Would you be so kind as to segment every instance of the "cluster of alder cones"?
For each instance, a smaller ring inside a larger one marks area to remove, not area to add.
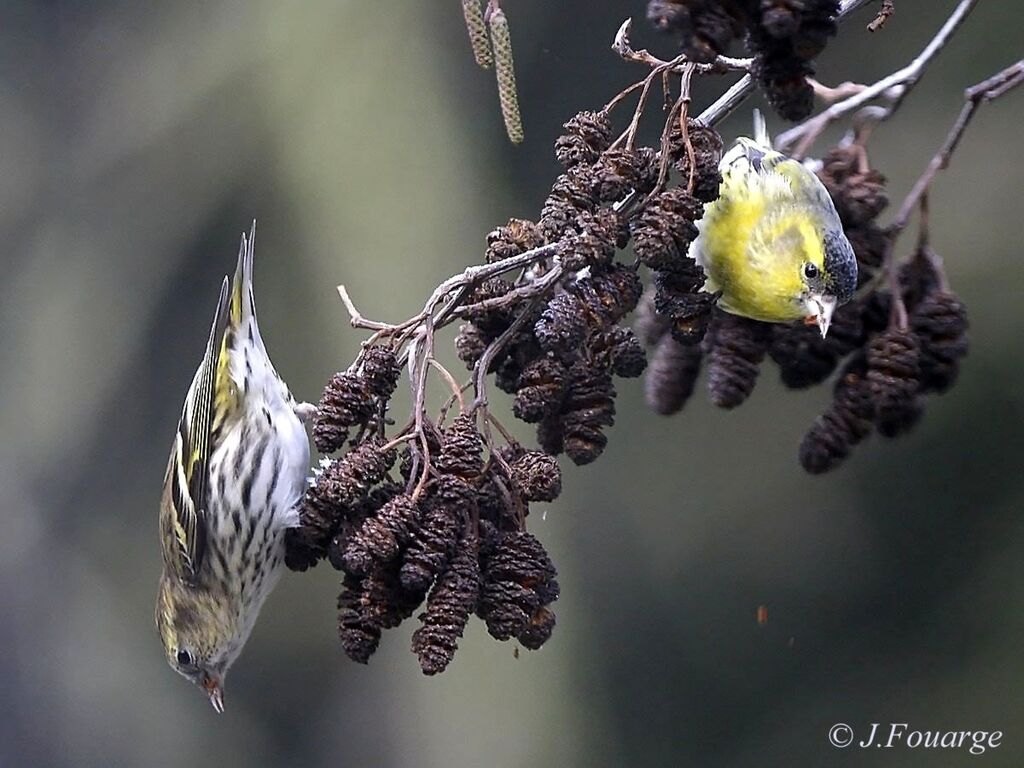
[[[560,593],[554,566],[540,541],[523,529],[530,502],[553,501],[561,491],[561,473],[555,458],[509,441],[485,457],[488,448],[473,416],[460,413],[445,428],[425,427],[430,456],[406,446],[401,452],[380,437],[387,404],[397,384],[399,369],[395,353],[384,345],[367,348],[356,371],[336,373],[323,392],[313,434],[318,450],[328,454],[342,449],[351,429],[360,431],[349,450],[338,458],[325,459],[304,498],[300,512],[301,527],[288,532],[286,564],[294,570],[305,570],[324,558],[345,574],[338,600],[338,631],[344,651],[354,660],[365,664],[378,647],[383,630],[397,626],[424,605],[411,645],[425,674],[435,674],[447,668],[472,613],[484,620],[491,635],[500,640],[516,639],[524,648],[538,649],[552,632],[556,619],[550,607]]]
[[[718,55],[727,54],[734,39],[741,39],[754,59],[752,73],[772,107],[783,117],[790,120],[802,120],[812,112],[814,91],[806,78],[815,72],[814,61],[838,30],[836,17],[840,0],[650,0],[647,7],[648,19],[659,29],[676,37],[683,51],[691,61],[708,63]]]
[[[512,279],[492,278],[475,287],[467,302],[492,308],[472,312],[455,340],[459,355],[471,369],[497,338],[508,341],[490,363],[496,386],[512,394],[514,416],[536,426],[539,451],[508,441],[495,448],[482,433],[477,416],[465,412],[441,427],[426,423],[429,458],[412,442],[400,451],[384,443],[384,415],[400,374],[394,351],[381,345],[366,349],[356,370],[335,374],[322,395],[314,436],[322,453],[338,452],[356,430],[347,454],[327,460],[303,502],[302,527],[289,535],[288,564],[302,570],[324,557],[345,574],[339,602],[339,631],[345,651],[362,663],[376,650],[383,630],[396,626],[426,602],[412,644],[425,673],[438,673],[450,662],[470,615],[479,614],[494,637],[537,649],[550,635],[556,620],[550,606],[559,595],[555,569],[539,540],[525,530],[530,503],[555,500],[562,486],[557,456],[563,453],[576,464],[591,463],[603,452],[615,413],[615,377],[639,377],[647,367],[646,347],[654,349],[645,384],[648,401],[662,415],[681,410],[705,366],[709,396],[721,408],[735,408],[751,394],[766,356],[778,366],[784,385],[798,390],[825,382],[839,369],[832,406],[809,430],[799,452],[804,468],[816,474],[836,466],[873,428],[889,437],[908,430],[922,414],[922,396],[950,388],[966,350],[966,317],[935,256],[924,250],[901,267],[896,282],[877,279],[889,239],[875,220],[887,204],[882,175],[866,167],[862,149],[854,145],[829,151],[819,173],[833,198],[858,257],[863,290],[854,301],[839,309],[826,340],[812,326],[766,324],[727,314],[715,307],[715,295],[703,291],[704,274],[687,253],[705,204],[717,195],[722,140],[714,131],[691,120],[685,139],[677,129],[666,144],[680,181],[652,194],[644,206],[617,206],[631,195],[655,191],[659,161],[653,148],[610,149],[611,125],[603,113],[576,114],[556,143],[556,155],[566,170],[555,182],[538,221],[513,220],[489,234],[486,261],[494,263],[549,243],[561,243],[560,255]],[[540,301],[515,290],[558,269],[565,274]],[[639,304],[636,333],[622,323]],[[626,264],[615,256],[631,246],[636,261]],[[641,267],[651,275],[644,292]]]
[[[286,563],[302,571],[324,558],[343,574],[337,627],[344,651],[364,664],[377,649],[383,630],[395,627],[421,609],[411,647],[427,675],[445,670],[472,614],[481,617],[493,637],[537,650],[555,627],[556,570],[539,539],[527,531],[531,504],[554,501],[561,489],[560,454],[579,466],[595,461],[604,450],[615,417],[616,379],[644,375],[647,400],[659,414],[678,412],[694,391],[703,367],[712,403],[732,409],[749,398],[766,357],[777,365],[784,385],[799,390],[834,379],[834,401],[806,434],[799,453],[802,466],[814,474],[836,467],[872,430],[891,437],[909,430],[921,416],[924,396],[948,390],[967,351],[965,309],[947,283],[939,258],[925,247],[889,275],[885,267],[890,238],[876,220],[887,204],[883,177],[869,166],[863,148],[855,144],[831,149],[818,172],[834,201],[859,263],[861,286],[856,299],[837,310],[827,339],[809,326],[766,324],[727,314],[716,307],[717,295],[703,291],[704,273],[687,254],[705,205],[718,197],[723,141],[716,131],[694,120],[672,122],[658,149],[614,140],[608,113],[584,111],[569,119],[554,148],[562,168],[535,222],[514,218],[487,235],[485,258],[491,265],[555,244],[550,256],[472,286],[455,343],[459,357],[471,371],[488,364],[484,379],[511,395],[514,416],[536,427],[537,448],[526,447],[507,436],[486,408],[469,407],[450,418],[417,414],[418,431],[388,439],[388,406],[400,375],[397,355],[386,343],[367,347],[351,368],[332,377],[321,398],[313,436],[320,452],[328,454],[303,500],[300,527],[289,532]],[[821,21],[829,3],[763,2],[758,18],[767,34],[805,52],[796,39],[809,29],[827,37],[833,28]],[[660,3],[689,8],[691,29],[703,29],[693,11],[724,4]],[[779,14],[801,8],[796,26]]]

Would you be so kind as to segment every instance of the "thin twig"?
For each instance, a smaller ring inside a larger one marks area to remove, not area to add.
[[[692,193],[695,185],[696,177],[696,158],[695,151],[690,138],[688,127],[688,117],[690,98],[691,83],[693,72],[692,67],[684,71],[681,80],[681,93],[679,99],[680,104],[679,111],[679,122],[681,133],[689,164],[689,170],[687,186],[687,192]]]
[[[917,251],[921,252],[929,245],[930,239],[930,213],[928,192],[926,191],[920,198],[918,206],[918,232]]]
[[[425,307],[436,306],[440,299],[454,290],[466,285],[474,285],[486,279],[531,265],[541,260],[555,256],[561,247],[559,243],[551,243],[524,252],[495,263],[478,265],[468,267],[462,272],[450,277],[436,288],[430,299],[426,303]]]
[[[737,58],[719,55],[710,63],[691,62],[684,56],[679,56],[670,61],[663,60],[653,55],[646,49],[633,50],[629,37],[632,25],[632,18],[627,18],[620,27],[615,36],[611,49],[626,61],[638,62],[657,69],[668,69],[677,71],[685,64],[695,67],[702,73],[725,73],[731,71],[749,71],[753,61],[753,58]]]
[[[432,326],[432,317],[428,315],[424,320],[423,329],[423,348],[421,361],[417,367],[415,358],[410,360],[410,366],[414,372],[414,416],[419,437],[423,458],[423,467],[420,479],[412,495],[413,500],[419,499],[426,485],[431,470],[431,460],[429,443],[424,427],[425,411],[426,375],[433,352],[434,330]]]
[[[468,289],[489,278],[525,267],[557,255],[561,246],[557,242],[530,250],[496,263],[471,266],[448,278],[436,287],[421,312],[400,323],[392,324],[369,320],[357,310],[344,285],[338,287],[338,291],[349,314],[351,326],[376,331],[363,346],[376,342],[381,337],[397,337],[398,345],[405,344],[422,331],[422,326],[428,316],[433,315],[439,305],[449,296],[456,294],[439,312],[433,322],[435,330],[448,325],[455,316],[455,309],[470,294]],[[399,362],[404,364],[408,357],[408,350],[404,348],[399,357]]]
[[[651,86],[657,77],[671,66],[676,60],[665,64],[655,68],[641,81],[642,89],[630,123],[626,130],[612,143],[610,148],[615,149],[625,144],[626,148],[631,148],[635,139],[641,117],[645,108]],[[679,60],[683,59],[680,55]]]
[[[754,79],[750,74],[746,74],[699,115],[696,119],[704,125],[712,126],[724,119],[734,111],[754,90]]]
[[[888,21],[895,11],[894,0],[882,0],[882,5],[874,19],[866,27],[868,31],[873,33],[882,29]]]
[[[472,385],[472,378],[461,385],[459,389],[459,397],[453,394],[446,401],[440,410],[436,423],[440,425],[446,420],[448,412],[455,403],[459,401],[460,407],[460,412],[464,410],[464,401],[461,395],[465,393]]]
[[[508,429],[504,427],[494,414],[487,411],[487,418],[500,433],[509,445],[517,444],[517,442]]]
[[[640,204],[641,208],[645,207],[653,198],[661,192],[668,178],[671,140],[671,128],[678,116],[683,105],[683,96],[681,95],[672,106],[667,117],[661,136],[661,143],[658,155],[659,161],[659,170],[657,180],[654,187],[646,196]],[[628,203],[628,199],[622,202]]]
[[[644,85],[646,78],[632,84],[621,91],[614,97],[603,107],[602,112],[609,113],[631,93],[640,88]]]
[[[448,385],[452,392],[452,396],[456,399],[459,405],[460,414],[465,410],[465,405],[462,393],[462,389],[453,376],[445,367],[434,358],[428,360],[429,365],[434,368]]]
[[[445,327],[450,321],[457,309],[462,306],[467,298],[473,292],[473,286],[467,284],[461,287],[450,296],[448,300],[437,313],[435,320],[435,327]]]
[[[815,95],[817,97],[826,104],[832,104],[857,94],[868,88],[863,84],[847,81],[833,87],[826,86],[815,79],[809,77],[808,81],[812,87]]]
[[[654,67],[665,65],[665,61],[653,56],[646,49],[634,50],[629,39],[632,25],[632,18],[626,18],[617,31],[611,46],[612,51],[627,61],[638,62]]]
[[[361,314],[355,306],[347,290],[346,285],[338,285],[336,289],[346,309],[350,316],[350,325],[354,328],[358,328],[370,330],[388,330],[395,327],[386,323],[368,320]]]
[[[463,304],[453,310],[456,316],[465,319],[482,312],[498,310],[524,299],[531,298],[545,291],[548,286],[540,281],[532,281],[512,289],[505,294],[470,304]]]
[[[515,521],[520,530],[524,530],[527,511],[521,494],[517,493],[513,494],[505,484],[505,479],[511,483],[513,474],[510,466],[500,451],[494,449],[494,442],[490,429],[492,423],[509,441],[508,434],[488,411],[487,406],[483,405],[480,410],[484,417],[482,421],[482,433],[489,452],[490,460],[499,467],[500,472],[494,473],[489,473],[493,483],[505,502],[507,508],[514,510],[515,514]]]
[[[473,376],[476,395],[470,411],[487,406],[486,385],[486,379],[492,363],[497,356],[517,334],[539,304],[540,297],[533,299],[517,316],[504,332],[496,339],[490,343],[474,366]],[[564,266],[557,265],[537,282],[543,286],[541,295],[565,276]]]
[[[502,334],[486,348],[483,354],[474,366],[474,386],[476,393],[471,411],[487,406],[486,381],[490,367],[497,355],[519,332],[529,315],[536,308],[538,301],[534,300],[522,311]]]
[[[414,430],[410,431],[406,430],[399,433],[400,434],[379,448],[379,452],[383,453],[396,447],[404,442],[408,442],[417,438],[418,436]]]

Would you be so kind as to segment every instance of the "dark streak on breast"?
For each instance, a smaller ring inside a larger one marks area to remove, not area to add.
[[[249,520],[248,529],[242,549],[242,553],[248,552],[254,538],[256,529],[257,519],[254,517],[250,516]]]
[[[244,509],[248,511],[250,507],[253,484],[258,474],[266,452],[270,437],[269,433],[263,433],[260,437],[258,442],[252,449],[251,456],[247,462],[249,470],[246,475],[242,488],[242,505]]]
[[[236,451],[234,465],[234,477],[238,479],[241,475],[242,467],[244,461],[245,453],[244,447],[246,446],[249,440],[249,433],[250,431],[248,423],[245,423],[239,441],[239,449]]]
[[[221,572],[226,574],[228,571],[228,565],[227,560],[225,554],[222,549],[218,547],[215,551],[217,560],[220,566]]]
[[[272,497],[276,489],[279,473],[274,470],[271,475],[266,496],[265,506],[270,510]],[[280,446],[275,443],[274,448],[271,466],[275,468],[280,467]]]

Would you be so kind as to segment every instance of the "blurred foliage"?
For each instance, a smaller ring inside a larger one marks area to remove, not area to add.
[[[482,257],[483,234],[510,216],[534,217],[556,170],[550,147],[562,122],[579,109],[598,106],[641,73],[607,51],[624,16],[641,16],[644,3],[508,2],[527,141],[515,148],[505,141],[492,74],[476,69],[455,4],[217,2],[178,4],[49,1],[6,3],[0,28],[0,266],[0,482],[6,530],[0,540],[0,594],[7,616],[0,624],[0,763],[7,765],[338,765],[811,765],[833,761],[825,735],[831,723],[910,722],[914,727],[1002,729],[1007,735],[985,765],[1019,765],[1024,757],[1020,602],[1024,599],[1021,442],[1020,179],[1013,161],[1024,113],[1019,93],[983,110],[932,196],[932,235],[972,315],[972,351],[956,391],[934,402],[914,435],[891,444],[874,437],[838,474],[808,478],[795,462],[798,438],[822,403],[766,380],[743,410],[723,414],[698,401],[676,418],[662,419],[644,409],[638,385],[624,391],[609,448],[596,468],[567,469],[565,494],[536,521],[563,573],[558,630],[543,652],[519,654],[472,629],[449,672],[427,680],[396,635],[365,669],[345,661],[333,635],[334,572],[285,575],[228,684],[223,717],[165,666],[151,622],[157,572],[156,506],[169,440],[203,343],[220,276],[232,267],[237,234],[258,216],[257,289],[266,344],[295,392],[309,400],[358,347],[332,288],[344,280],[366,315],[394,319],[408,316],[439,279]],[[907,189],[945,134],[967,87],[1020,56],[1024,8],[983,2],[894,119],[871,139],[872,161],[890,177],[894,196]],[[902,0],[885,30],[869,36],[863,11],[819,60],[822,81],[872,80],[910,60],[953,3]],[[959,765],[964,754],[897,750],[848,756],[859,765]],[[726,137],[748,128],[747,108],[721,127]],[[712,78],[695,89],[699,106],[723,87]],[[638,23],[637,44],[665,47]],[[754,619],[759,603],[770,609],[765,627]]]

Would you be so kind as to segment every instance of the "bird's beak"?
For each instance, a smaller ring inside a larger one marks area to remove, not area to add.
[[[838,300],[832,296],[813,294],[805,300],[805,306],[808,313],[806,320],[809,324],[817,324],[823,338],[827,335]]]
[[[223,693],[222,682],[217,678],[207,674],[203,681],[203,687],[206,692],[215,711],[219,714],[224,712]]]

